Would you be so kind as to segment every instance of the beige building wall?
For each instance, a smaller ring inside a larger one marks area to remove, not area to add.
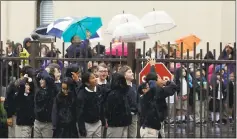
[[[24,38],[27,37],[29,37],[29,35],[33,30],[35,27],[36,23],[36,19],[35,14],[36,16],[36,10],[35,1],[1,1],[1,39],[2,41],[6,41],[8,39],[12,40],[16,42],[20,42],[22,43]]]
[[[202,42],[198,47],[198,52],[200,48],[205,49],[206,42],[210,42],[210,47],[219,51],[219,45],[220,41],[227,42],[234,42],[235,32],[234,34],[235,26],[235,12],[234,1],[229,2],[223,1],[158,1],[96,1],[54,1],[54,19],[66,16],[100,16],[103,20],[103,25],[102,31],[106,28],[108,23],[114,15],[122,13],[123,9],[127,13],[131,13],[141,18],[146,13],[150,11],[154,8],[157,10],[164,10],[173,18],[177,25],[173,30],[152,36],[150,40],[147,40],[147,48],[153,46],[155,40],[160,40],[163,42],[170,41],[172,42],[179,38],[190,34],[194,34],[201,38]],[[35,27],[35,15],[36,9],[35,2],[31,1],[1,1],[1,38],[4,42],[8,38],[17,41],[21,41],[30,34]],[[101,43],[108,46],[112,36],[110,36],[103,34],[103,40]],[[137,47],[141,47],[141,43],[137,42]]]

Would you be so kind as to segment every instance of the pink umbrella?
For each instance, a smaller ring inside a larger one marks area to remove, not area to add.
[[[122,47],[123,49],[122,43],[114,43],[112,46],[112,48],[111,55],[116,56],[127,56],[128,52],[127,51],[127,44],[124,43],[124,50],[123,51],[125,52],[122,52]],[[105,53],[107,54],[105,55],[110,55],[110,48],[107,48]]]

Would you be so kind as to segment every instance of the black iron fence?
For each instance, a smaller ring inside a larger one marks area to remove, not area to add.
[[[41,67],[44,61],[61,61],[63,74],[66,66],[65,62],[70,63],[77,63],[81,64],[85,71],[88,69],[88,62],[94,63],[99,62],[105,62],[109,67],[110,74],[117,71],[121,65],[127,65],[131,67],[135,74],[136,83],[138,84],[139,80],[139,74],[147,62],[147,57],[151,57],[153,51],[155,54],[154,59],[158,62],[164,63],[168,69],[174,76],[174,81],[179,82],[179,92],[174,95],[174,96],[167,98],[168,110],[167,119],[164,123],[166,137],[236,137],[236,56],[236,44],[232,48],[226,47],[222,47],[222,43],[220,43],[220,55],[218,59],[216,59],[217,55],[215,49],[210,50],[209,43],[207,43],[206,52],[201,49],[199,53],[196,50],[196,45],[194,44],[193,54],[192,58],[188,49],[185,55],[183,53],[183,45],[180,49],[170,47],[172,46],[168,42],[166,52],[163,48],[159,51],[157,48],[146,50],[145,41],[142,49],[136,49],[135,43],[127,43],[127,55],[125,55],[124,46],[122,46],[122,55],[118,55],[119,50],[117,50],[116,55],[112,55],[112,46],[110,43],[110,55],[105,55],[104,52],[100,53],[100,49],[105,49],[101,47],[98,47],[97,53],[87,54],[93,50],[86,49],[84,57],[78,56],[76,50],[73,56],[65,56],[65,44],[62,45],[62,57],[53,54],[49,57],[41,57],[41,43],[33,40],[29,49],[30,57],[11,56],[5,55],[5,57],[1,51],[0,64],[1,73],[0,76],[0,90],[2,95],[10,81],[20,77],[20,67],[25,65],[28,61],[32,67],[36,69]],[[52,42],[51,44],[51,50],[56,52]],[[6,48],[5,53],[9,51],[10,48]],[[176,55],[178,50],[181,55]],[[226,52],[222,52],[224,48]],[[209,55],[211,51],[213,55]],[[197,53],[200,57],[197,58]],[[180,70],[183,72],[176,72]]]

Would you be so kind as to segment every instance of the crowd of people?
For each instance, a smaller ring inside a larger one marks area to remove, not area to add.
[[[0,113],[1,118],[0,121],[0,137],[44,137],[48,138],[53,137],[58,138],[95,137],[118,137],[116,138],[129,137],[134,138],[138,136],[145,138],[148,137],[165,137],[165,131],[164,126],[167,121],[170,125],[177,124],[182,124],[187,122],[187,120],[204,125],[209,121],[206,121],[207,113],[206,108],[207,106],[210,113],[210,120],[214,124],[220,124],[228,122],[233,122],[234,95],[235,81],[235,64],[206,64],[202,65],[196,64],[185,64],[175,63],[165,63],[175,78],[171,81],[165,81],[159,78],[155,72],[155,59],[148,59],[147,63],[151,65],[151,71],[147,75],[144,83],[138,85],[134,84],[134,74],[131,68],[127,64],[114,66],[114,70],[109,67],[107,63],[102,62],[97,64],[89,65],[80,62],[76,63],[69,62],[67,66],[60,61],[48,60],[41,62],[41,67],[36,70],[28,64],[29,60],[22,60],[18,63],[11,61],[1,62],[2,76],[2,92],[7,92],[1,100]],[[95,49],[95,54],[90,48],[87,41],[82,42],[76,36],[72,38],[72,45],[68,47],[66,57],[73,58],[89,58],[102,55],[103,47],[99,49]],[[16,43],[15,47],[8,43],[6,56],[15,57],[19,56],[26,57],[31,53],[27,50],[30,46],[30,38],[25,38],[23,45]],[[224,49],[219,58],[222,60],[234,60],[235,51],[229,43]],[[58,51],[50,51],[46,44],[41,47],[41,57],[57,57]],[[211,52],[208,52],[203,59],[215,59]],[[223,103],[223,109],[219,108]],[[18,74],[16,69],[20,69]],[[220,119],[220,115],[223,115],[222,119]],[[172,58],[171,54],[168,58]]]

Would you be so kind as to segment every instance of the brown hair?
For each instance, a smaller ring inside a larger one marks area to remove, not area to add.
[[[121,67],[118,72],[119,73],[123,75],[125,75],[125,74],[128,70],[132,70],[131,69],[129,66],[125,65]]]
[[[100,63],[97,67],[97,71],[99,68],[100,67],[107,68],[108,70],[108,66],[104,63]]]

